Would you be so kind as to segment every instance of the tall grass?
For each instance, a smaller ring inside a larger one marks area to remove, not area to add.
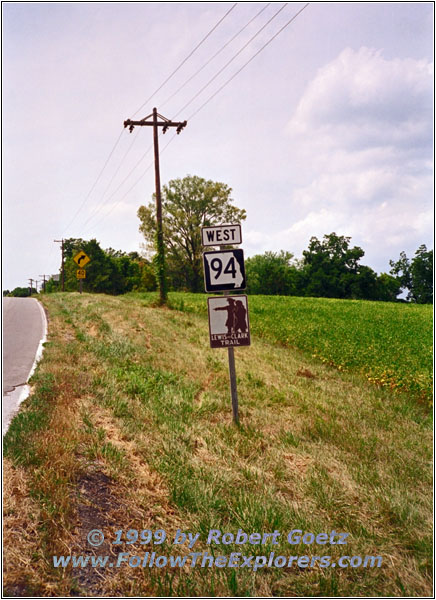
[[[44,521],[39,523],[45,564],[50,565],[50,554],[65,554],[70,547],[81,553],[75,532],[81,527],[77,486],[89,473],[104,472],[99,489],[112,483],[102,523],[115,523],[117,529],[164,528],[169,534],[177,529],[201,534],[197,549],[222,554],[245,551],[252,555],[270,553],[271,546],[240,547],[235,544],[207,547],[205,543],[208,530],[259,532],[279,531],[282,535],[275,552],[282,555],[383,556],[381,569],[266,568],[255,573],[249,569],[194,569],[181,572],[172,569],[106,571],[98,584],[98,596],[420,596],[431,592],[432,447],[429,409],[414,398],[372,385],[354,373],[361,370],[358,362],[334,369],[321,361],[312,346],[303,346],[311,324],[318,322],[318,334],[311,339],[320,347],[330,328],[338,345],[353,345],[342,330],[356,319],[357,309],[340,320],[341,302],[326,302],[321,320],[322,302],[309,299],[249,298],[253,345],[236,351],[241,426],[232,424],[226,352],[209,348],[205,296],[170,294],[172,305],[182,311],[154,308],[154,295],[130,295],[114,298],[101,295],[57,294],[44,298],[50,315],[49,345],[35,376],[35,399],[50,403],[49,415],[26,430],[33,443],[22,453],[18,446],[26,443],[26,432],[12,429],[6,444],[9,457],[27,471],[33,495],[40,502]],[[91,590],[88,571],[76,584],[71,573],[53,573],[48,569],[27,575],[37,580],[45,595],[86,595]],[[317,533],[334,530],[351,534],[344,553],[340,547],[289,546],[285,534],[293,529]],[[369,305],[381,319],[376,329],[385,340],[383,306]],[[287,340],[294,326],[301,339],[298,345]],[[153,547],[121,548],[139,555]],[[35,406],[30,397],[23,412],[33,413]],[[105,536],[109,542],[114,531],[106,524]],[[337,314],[337,328],[327,321]],[[389,351],[382,360],[393,360]],[[170,545],[164,553],[176,552]]]
[[[249,296],[249,315],[252,335],[260,337],[285,346],[299,349],[321,361],[342,370],[349,370],[360,373],[373,383],[393,390],[398,389],[411,393],[416,398],[430,402],[433,394],[432,367],[433,348],[432,343],[432,306],[413,304],[277,296]],[[171,293],[170,298],[171,305],[179,310],[207,315],[206,295],[202,294]]]

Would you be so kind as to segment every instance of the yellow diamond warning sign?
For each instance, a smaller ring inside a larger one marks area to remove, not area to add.
[[[82,249],[73,259],[81,269],[82,268],[91,260]]]

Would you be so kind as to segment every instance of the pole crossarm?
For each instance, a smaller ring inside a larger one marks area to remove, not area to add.
[[[128,119],[124,121],[124,128],[128,127],[131,134],[135,126],[152,126],[163,127],[162,132],[164,133],[171,127],[177,128],[177,134],[179,134],[187,124],[186,120],[182,122],[174,122],[165,118],[162,115],[158,114],[157,115],[162,121],[146,120],[154,115],[150,115],[139,121],[135,121]]]

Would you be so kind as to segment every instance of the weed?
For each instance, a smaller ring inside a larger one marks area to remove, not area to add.
[[[363,596],[428,595],[431,589],[432,448],[431,416],[426,405],[419,402],[420,394],[428,394],[427,313],[418,307],[332,301],[304,298],[251,298],[253,346],[236,351],[241,421],[239,428],[232,424],[225,353],[208,349],[205,295],[170,294],[173,311],[152,308],[157,294],[131,294],[121,297],[54,294],[43,298],[51,315],[51,339],[34,379],[34,391],[5,437],[5,452],[27,475],[38,521],[37,544],[23,550],[27,558],[36,552],[41,558],[25,587],[60,596],[94,591],[85,573],[76,589],[67,572],[57,577],[48,569],[51,555],[70,547],[78,521],[91,526],[89,509],[80,494],[83,485],[102,507],[95,524],[124,523],[137,530],[158,526],[169,532],[179,529],[200,533],[198,547],[216,555],[242,551],[238,544],[205,545],[208,531],[280,532],[277,554],[317,554],[322,548],[288,544],[286,534],[294,529],[317,533],[336,529],[351,533],[346,555],[382,555],[383,569],[265,569],[257,574],[248,569],[194,569],[181,573],[169,568],[108,573],[99,582],[98,595],[153,596]],[[417,351],[408,373],[399,351],[402,343],[408,353]],[[241,548],[253,555],[268,553],[273,546],[266,544]],[[424,343],[421,352],[412,338],[417,331]],[[367,382],[367,373],[380,380],[378,386]],[[341,548],[332,546],[328,552],[338,558]],[[397,391],[414,388],[408,395]]]

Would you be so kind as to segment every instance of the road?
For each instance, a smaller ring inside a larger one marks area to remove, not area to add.
[[[39,357],[42,351],[42,344],[45,339],[46,331],[46,320],[44,311],[39,302],[32,298],[3,298],[3,406],[2,429],[4,434],[13,416],[17,411],[19,405],[28,394],[30,390],[26,384],[33,370],[35,362]]]

